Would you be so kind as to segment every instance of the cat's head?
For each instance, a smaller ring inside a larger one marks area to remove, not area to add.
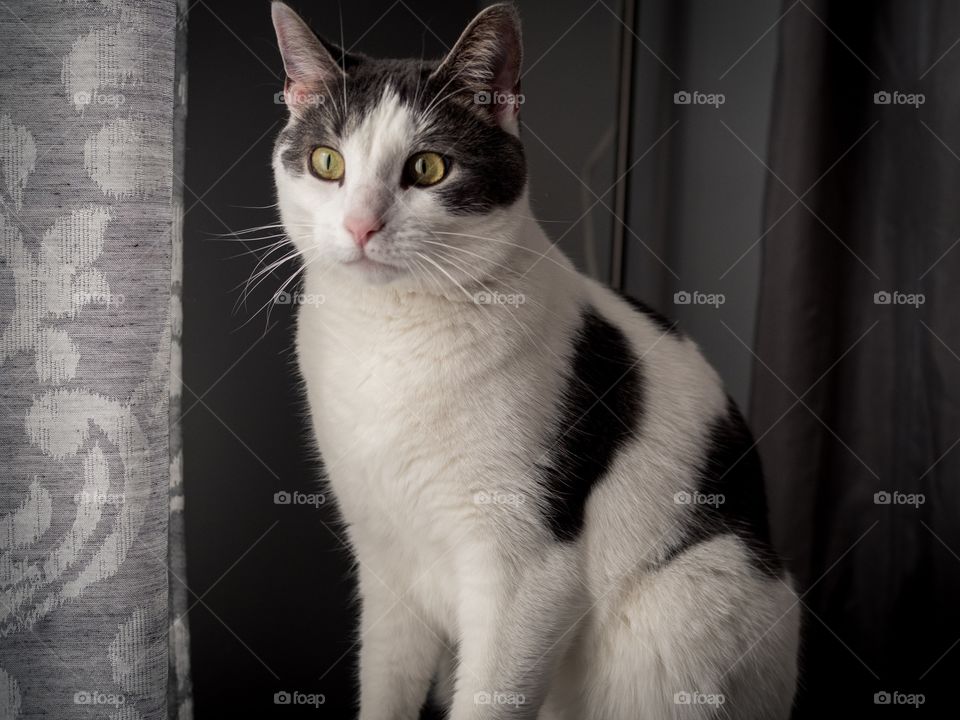
[[[318,38],[297,14],[282,2],[273,2],[272,15],[287,77],[283,93],[291,117],[275,144],[274,169],[282,218],[290,237],[310,267],[352,283],[426,285],[463,284],[501,273],[516,244],[515,230],[521,220],[520,208],[526,205],[526,165],[519,133],[521,42],[518,16],[511,4],[488,7],[471,22],[448,54],[440,60],[385,60],[349,53]]]

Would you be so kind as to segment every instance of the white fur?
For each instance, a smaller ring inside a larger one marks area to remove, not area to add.
[[[522,717],[546,720],[620,720],[725,717],[763,720],[788,717],[796,674],[798,610],[790,581],[766,578],[750,566],[742,542],[726,535],[701,544],[657,570],[656,562],[688,508],[673,501],[675,492],[692,487],[688,463],[702,451],[708,421],[725,407],[721,381],[690,340],[666,335],[609,291],[576,271],[531,218],[526,195],[512,207],[480,216],[454,217],[443,210],[429,189],[401,189],[394,180],[405,158],[422,148],[411,145],[419,121],[387,91],[377,112],[361,123],[341,145],[347,168],[344,186],[286,172],[278,158],[274,167],[283,222],[307,262],[304,292],[325,297],[325,303],[300,308],[297,347],[317,441],[358,562],[361,603],[361,720],[414,720],[435,680],[437,694],[450,696],[452,720]],[[581,307],[587,302],[624,332],[642,363],[646,389],[644,431],[623,450],[588,502],[584,534],[572,543],[557,543],[541,519],[536,471],[564,384]],[[358,267],[359,252],[342,226],[344,214],[358,203],[381,203],[387,224],[367,245],[368,257],[388,266]],[[716,716],[712,705],[675,703],[675,693],[726,694]],[[523,295],[524,304],[478,305],[475,292]]]

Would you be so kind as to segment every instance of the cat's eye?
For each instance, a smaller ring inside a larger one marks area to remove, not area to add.
[[[406,184],[424,187],[434,185],[444,178],[448,170],[446,158],[437,153],[428,151],[417,153],[409,158],[404,169],[404,180]]]
[[[345,168],[345,163],[341,154],[334,149],[326,146],[319,146],[312,151],[310,158],[310,166],[313,173],[322,180],[335,181],[339,180],[343,177]]]

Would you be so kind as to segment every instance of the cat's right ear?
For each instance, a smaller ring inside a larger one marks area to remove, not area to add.
[[[300,116],[308,108],[333,100],[334,94],[343,81],[344,70],[332,53],[295,11],[282,2],[274,1],[271,8],[272,18],[285,70],[284,99],[291,112]]]
[[[488,6],[478,14],[463,32],[455,45],[431,76],[443,83],[444,90],[454,81],[463,86],[467,96],[472,95],[473,102],[481,111],[510,133],[517,135],[519,131],[519,108],[523,100],[520,90],[522,45],[519,13],[511,2]]]

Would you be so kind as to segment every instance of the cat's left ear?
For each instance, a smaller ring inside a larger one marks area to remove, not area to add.
[[[465,90],[466,101],[476,104],[481,112],[495,121],[504,129],[517,136],[519,130],[519,108],[523,100],[520,90],[520,74],[522,59],[522,46],[519,14],[512,4],[500,3],[489,7],[480,12],[468,26],[432,76],[443,83],[459,83]]]

